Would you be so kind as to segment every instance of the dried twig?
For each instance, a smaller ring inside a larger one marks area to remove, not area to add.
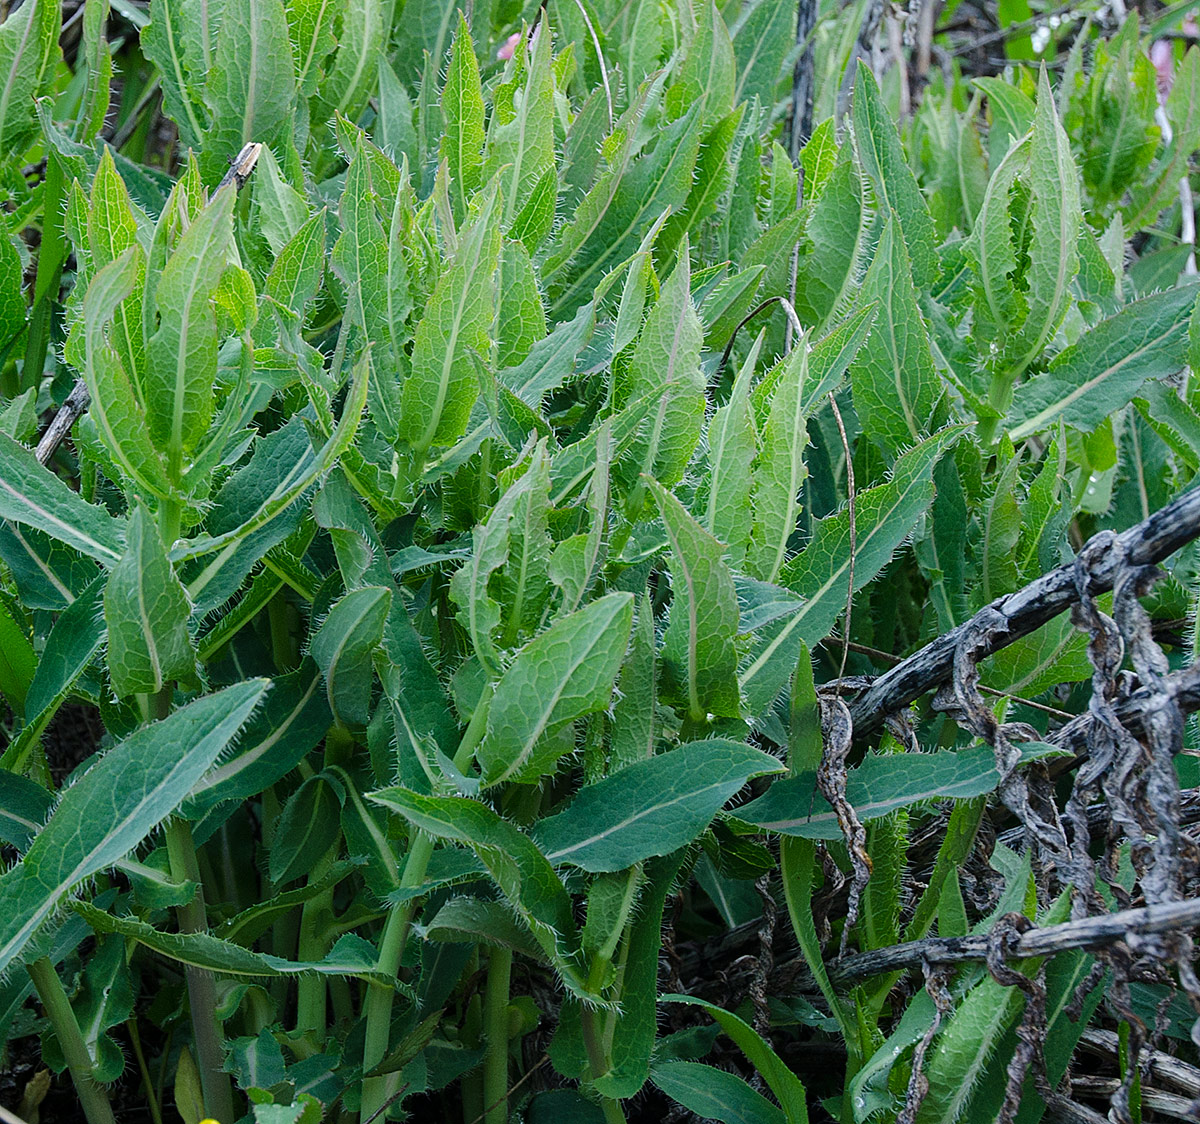
[[[995,600],[973,619],[943,635],[881,676],[849,703],[856,733],[863,734],[879,727],[886,716],[952,679],[955,652],[963,636],[976,631],[985,613],[994,623],[989,636],[979,642],[975,658],[984,658],[1031,633],[1078,601],[1074,563],[1068,563],[1038,578],[1020,590]],[[1200,535],[1200,489],[1193,489],[1114,539],[1124,549],[1096,559],[1091,568],[1088,590],[1093,595],[1111,590],[1122,552],[1125,564],[1133,566],[1155,565]],[[1200,679],[1195,686],[1200,700]]]
[[[1200,927],[1200,897],[1181,901],[1089,917],[1053,926],[1032,928],[1006,948],[1006,960],[1016,960],[1050,955],[1069,949],[1098,950],[1120,941]],[[990,937],[985,933],[955,938],[929,938],[844,957],[830,969],[830,976],[840,982],[850,982],[894,971],[919,967],[926,960],[933,964],[987,960]]]

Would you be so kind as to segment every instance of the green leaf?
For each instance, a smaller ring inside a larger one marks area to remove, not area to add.
[[[902,240],[911,264],[911,282],[918,291],[929,289],[938,271],[935,249],[937,244],[933,222],[928,205],[905,158],[898,133],[883,104],[875,77],[870,67],[860,59],[857,69],[853,102],[854,142],[864,173],[870,183],[882,214],[893,214],[903,234]]]
[[[724,1124],[786,1124],[787,1119],[782,1111],[736,1075],[702,1063],[686,1061],[662,1061],[652,1068],[652,1081],[667,1095],[702,1118],[720,1121]]]
[[[242,801],[259,793],[288,774],[325,735],[332,720],[322,687],[323,679],[311,660],[306,660],[296,672],[276,679],[265,702],[248,721],[235,752],[209,771],[191,790],[180,811],[186,818],[197,820],[224,801]]]
[[[461,797],[426,797],[397,786],[367,794],[369,798],[401,814],[417,827],[439,838],[449,839],[471,847],[574,994],[595,1001],[599,1000],[583,982],[578,960],[578,941],[570,895],[549,862],[528,836],[480,802]]]
[[[178,4],[172,0],[150,0],[150,21],[141,34],[140,45],[148,60],[155,65],[161,76],[165,112],[179,125],[181,143],[196,146],[205,132],[206,113],[201,104],[200,93],[208,66],[208,33],[200,25],[200,6]]]
[[[1070,286],[1079,266],[1078,239],[1082,216],[1078,175],[1068,139],[1060,123],[1044,68],[1039,79],[1039,92],[1030,145],[1030,187],[1032,215],[1029,251],[1030,263],[1027,276],[1029,313],[1021,331],[1017,357],[1009,368],[1010,376],[1027,368],[1053,338],[1071,302]]]
[[[111,565],[122,556],[124,531],[122,524],[102,508],[88,503],[36,460],[32,452],[5,434],[0,433],[0,517],[36,528],[104,564]]]
[[[673,751],[631,764],[613,775],[581,789],[567,810],[541,822],[533,837],[551,862],[573,864],[593,873],[623,870],[649,857],[666,855],[694,841],[731,796],[752,777],[784,771],[776,758],[740,743],[719,738],[687,743]]]
[[[751,466],[756,452],[756,438],[750,407],[750,385],[764,337],[759,334],[736,378],[727,404],[716,411],[708,428],[709,452],[705,528],[713,537],[727,545],[731,565],[739,568],[745,555],[753,523]]]
[[[369,717],[369,707],[373,678],[372,657],[379,644],[391,605],[392,593],[388,588],[369,586],[347,594],[336,603],[314,634],[309,646],[309,653],[320,668],[325,678],[328,705],[335,718],[342,723],[365,724]]]
[[[232,232],[232,210],[235,194],[232,184],[221,190],[186,230],[163,267],[154,295],[159,327],[148,341],[148,367],[144,386],[147,423],[156,446],[167,453],[172,476],[179,477],[184,455],[207,433],[213,410],[213,394],[217,365],[218,336],[212,296],[224,270]]]
[[[4,75],[0,89],[0,153],[6,157],[12,154],[19,155],[30,142],[36,132],[35,104],[38,96],[48,91],[43,87],[54,75],[61,24],[61,6],[51,0],[28,0],[17,9],[6,9],[7,17],[0,26],[0,75]]]
[[[927,332],[918,307],[905,242],[897,217],[892,212],[888,217],[871,266],[861,287],[860,308],[872,303],[879,305],[874,329],[850,368],[855,406],[864,431],[893,455],[924,435],[930,427],[942,389],[942,381],[935,371]]]
[[[805,323],[825,323],[837,316],[854,300],[859,290],[861,277],[860,264],[867,253],[873,226],[869,208],[863,206],[863,184],[849,145],[843,145],[828,181],[807,219],[797,266],[795,305],[798,314]]]
[[[0,601],[0,693],[13,711],[20,715],[24,714],[27,693],[34,674],[37,661],[31,641],[24,626],[13,619],[7,606]]]
[[[291,137],[291,121],[296,98],[295,72],[283,0],[222,0],[220,25],[204,95],[210,114],[209,128],[202,145],[202,168],[208,181],[218,178],[245,144],[256,141],[278,152]]]
[[[479,68],[469,27],[460,11],[458,28],[454,38],[446,80],[441,99],[444,128],[439,151],[447,163],[451,178],[456,217],[460,220],[466,215],[466,202],[479,188],[482,181],[484,132],[484,107]]]
[[[263,679],[251,679],[191,703],[159,722],[144,727],[107,752],[77,782],[65,790],[51,818],[33,842],[23,860],[0,877],[0,972],[7,967],[61,902],[81,882],[116,863],[169,816],[234,737],[264,695],[268,685]]]
[[[808,1117],[805,1088],[801,1082],[756,1030],[733,1013],[697,997],[673,994],[662,996],[662,1001],[685,1004],[702,1008],[712,1017],[738,1046],[765,1081],[783,1109],[787,1124],[807,1124]]]
[[[73,908],[97,931],[103,933],[119,933],[176,962],[230,977],[267,978],[308,973],[356,978],[387,987],[400,987],[396,979],[377,970],[377,952],[368,942],[350,933],[340,937],[326,956],[319,961],[293,962],[277,956],[258,953],[205,932],[165,933],[132,916],[115,916],[86,902],[77,902]]]
[[[156,693],[172,680],[195,681],[197,661],[186,626],[191,611],[185,593],[167,557],[159,532],[148,513],[139,506],[133,512],[128,525],[126,553],[111,571],[104,595],[104,609],[108,635],[108,661],[113,687],[120,698],[137,693]]]
[[[1066,424],[1089,433],[1105,418],[1127,405],[1148,378],[1178,369],[1185,364],[1188,322],[1198,292],[1194,286],[1185,286],[1132,302],[1114,316],[1102,321],[1054,359],[1046,373],[1035,377],[1018,388],[1007,420],[1014,443],[1045,429],[1061,418]]]
[[[627,457],[626,476],[642,472],[670,486],[680,480],[699,439],[705,409],[704,378],[699,365],[703,331],[691,299],[689,255],[685,239],[674,270],[662,289],[660,298],[648,316],[630,359],[627,400],[636,400],[650,394],[662,394],[658,412],[647,432],[635,439]]]
[[[593,1085],[601,1095],[615,1099],[629,1098],[637,1094],[649,1077],[651,1056],[657,1033],[657,1008],[659,959],[662,951],[663,916],[665,901],[674,889],[677,876],[686,852],[677,852],[664,858],[652,859],[645,865],[646,884],[634,918],[628,929],[621,990],[621,1010],[614,1016],[610,1015],[611,1067],[607,1073],[593,1076]]]
[[[714,0],[700,3],[696,24],[683,65],[679,70],[677,84],[669,93],[668,102],[687,107],[698,106],[704,119],[710,120],[724,116],[733,108],[736,70],[733,46],[727,29]]]
[[[733,100],[735,104],[757,97],[760,103],[771,106],[776,101],[775,94],[794,33],[795,7],[787,0],[760,0],[734,24],[732,31],[733,46],[737,64],[737,78]]]
[[[320,106],[314,114],[314,120],[327,119],[340,115],[352,120],[358,118],[373,87],[379,61],[386,55],[386,32],[391,28],[394,3],[378,3],[373,0],[350,0],[341,7],[336,39],[337,48],[318,89]]]
[[[685,708],[692,721],[703,722],[708,716],[737,717],[741,712],[736,670],[737,599],[732,576],[723,559],[723,546],[694,521],[677,499],[660,484],[647,478],[646,482],[658,505],[672,553],[672,605],[662,650],[662,675],[666,696]]]
[[[540,21],[528,37],[522,38],[500,84],[494,91],[492,113],[487,140],[487,158],[482,177],[485,182],[498,175],[504,204],[503,225],[507,228],[515,227],[517,217],[546,175],[555,169],[554,128],[555,124],[554,83],[551,54],[552,44],[549,26]],[[470,37],[460,32],[459,39],[466,39],[466,51],[474,57]],[[480,126],[482,122],[482,106],[480,102]]]
[[[338,838],[341,803],[337,791],[324,774],[317,774],[304,781],[285,803],[275,826],[274,841],[270,850],[268,872],[273,883],[281,884],[309,874]]]
[[[665,208],[681,206],[690,193],[704,124],[698,104],[660,133],[652,151],[637,158],[638,116],[644,111],[652,90],[644,88],[620,123],[625,140],[576,210],[574,217],[560,231],[555,250],[545,263],[542,278],[559,292],[550,309],[553,320],[562,319],[581,304],[615,263],[625,260],[635,251],[647,229],[660,219]]]
[[[425,929],[425,937],[430,940],[453,943],[484,944],[496,947],[507,947],[535,961],[543,961],[540,948],[514,919],[510,910],[501,903],[478,898],[456,897],[449,900],[441,907]]]
[[[0,841],[6,843],[23,853],[44,824],[54,802],[53,795],[39,784],[29,778],[5,769],[0,769]]]
[[[758,442],[758,450],[753,466],[753,524],[746,568],[753,575],[769,583],[776,580],[786,559],[789,540],[795,531],[801,510],[800,492],[808,475],[804,457],[807,441],[805,409],[805,386],[808,376],[808,342],[803,336],[795,344],[774,384]]]
[[[783,582],[804,600],[791,615],[762,629],[738,675],[750,712],[757,715],[771,705],[791,674],[802,643],[811,646],[823,639],[845,607],[851,560],[848,512],[843,511],[818,522],[809,545],[787,565]],[[856,504],[856,547],[854,555],[854,590],[859,590],[884,567],[933,499],[932,471],[940,456],[963,434],[963,427],[950,427],[900,456],[889,483],[858,493]]]
[[[860,765],[848,772],[846,795],[861,822],[870,822],[898,809],[934,799],[965,799],[994,791],[1000,780],[994,764],[994,752],[989,746],[981,745],[957,752],[869,754]],[[808,839],[840,839],[842,835],[835,813],[816,789],[816,774],[808,772],[774,782],[766,794],[736,809],[737,817],[771,832]],[[1022,763],[1068,752],[1039,741],[1021,744]]]
[[[544,743],[566,724],[610,705],[613,683],[625,653],[632,621],[632,594],[613,592],[558,620],[518,652],[497,685],[488,716],[487,731],[477,753],[487,786],[507,780],[533,781],[552,769],[563,747]]]
[[[478,393],[478,382],[469,358],[471,351],[487,356],[494,312],[493,279],[497,269],[500,244],[495,191],[488,191],[471,226],[462,233],[453,265],[440,278],[415,334],[411,371],[403,386],[397,435],[421,455],[432,445],[449,445],[462,436]]]
[[[144,492],[163,499],[171,495],[166,467],[148,432],[146,416],[136,396],[130,370],[119,353],[105,337],[105,329],[118,311],[122,313],[120,323],[113,322],[113,335],[118,336],[128,325],[139,328],[140,314],[121,307],[137,285],[144,270],[144,263],[139,249],[132,245],[92,277],[83,301],[83,317],[86,345],[84,375],[91,398],[90,413],[107,448],[115,461]]]

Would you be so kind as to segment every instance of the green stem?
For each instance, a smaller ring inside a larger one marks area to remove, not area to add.
[[[329,937],[326,923],[331,916],[334,887],[330,888],[305,902],[302,908],[297,954],[299,961],[319,961],[328,951]],[[300,976],[297,987],[297,1032],[309,1034],[317,1043],[323,1042],[326,1030],[326,978],[313,972]],[[325,876],[336,859],[340,844],[337,840],[315,864],[308,877],[309,882],[318,881]]]
[[[603,1012],[584,1008],[580,1010],[582,1033],[593,1081],[608,1072],[611,1067],[608,1056],[603,1044],[604,1035],[602,1026]],[[607,1124],[626,1124],[626,1119],[618,1101],[600,1094],[599,1101]]]
[[[484,1124],[508,1124],[508,1009],[511,983],[512,951],[507,948],[496,947],[489,952],[484,1029],[486,1052],[483,1065]]]
[[[27,967],[63,1053],[88,1124],[115,1124],[115,1119],[105,1091],[95,1081],[93,1075],[93,1061],[83,1038],[72,1007],[53,965],[48,957],[42,957]]]
[[[372,984],[365,1000],[365,1035],[362,1073],[367,1074],[385,1057],[390,1039],[391,1013],[394,994],[393,988]],[[398,975],[416,905],[414,899],[401,906],[393,907],[387,917],[380,942],[377,969],[389,978]],[[401,888],[412,889],[424,881],[428,865],[435,847],[435,837],[414,829],[410,841],[410,848],[400,883]],[[465,771],[484,733],[493,690],[490,683],[484,691],[454,757],[455,767]],[[399,1073],[364,1079],[359,1121],[368,1121],[398,1089]]]
[[[126,1026],[138,1066],[142,1082],[144,1087],[153,1124],[163,1124],[163,1119],[153,1080],[150,1073],[140,1041],[140,1037],[136,1015],[132,1015],[126,1022]]]
[[[215,979],[210,972],[189,965],[185,971],[198,1068],[207,1112],[224,1124],[236,1119],[230,1075],[223,1071],[222,1032],[216,1016],[217,1009]],[[195,845],[188,821],[176,818],[168,821],[165,832],[171,876],[177,881],[193,881],[197,889],[192,900],[176,909],[179,930],[184,933],[207,932],[208,926],[204,892]]]

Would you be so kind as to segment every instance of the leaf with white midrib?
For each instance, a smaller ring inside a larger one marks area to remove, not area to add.
[[[775,758],[741,743],[718,738],[689,743],[673,751],[636,762],[580,791],[569,809],[539,824],[534,837],[551,862],[566,862],[592,872],[608,872],[625,869],[649,857],[669,854],[690,842],[703,831],[720,807],[752,777],[782,771],[783,767]]]
[[[75,783],[65,790],[50,820],[34,840],[24,859],[0,878],[0,972],[7,967],[74,886],[119,861],[177,807],[194,784],[231,741],[262,698],[269,684],[254,678],[197,700],[158,722],[142,728],[109,751]]]

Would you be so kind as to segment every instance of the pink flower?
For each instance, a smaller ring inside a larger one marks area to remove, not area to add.
[[[521,37],[519,32],[512,34],[498,50],[496,56],[498,60],[509,60],[514,56],[517,45]]]

